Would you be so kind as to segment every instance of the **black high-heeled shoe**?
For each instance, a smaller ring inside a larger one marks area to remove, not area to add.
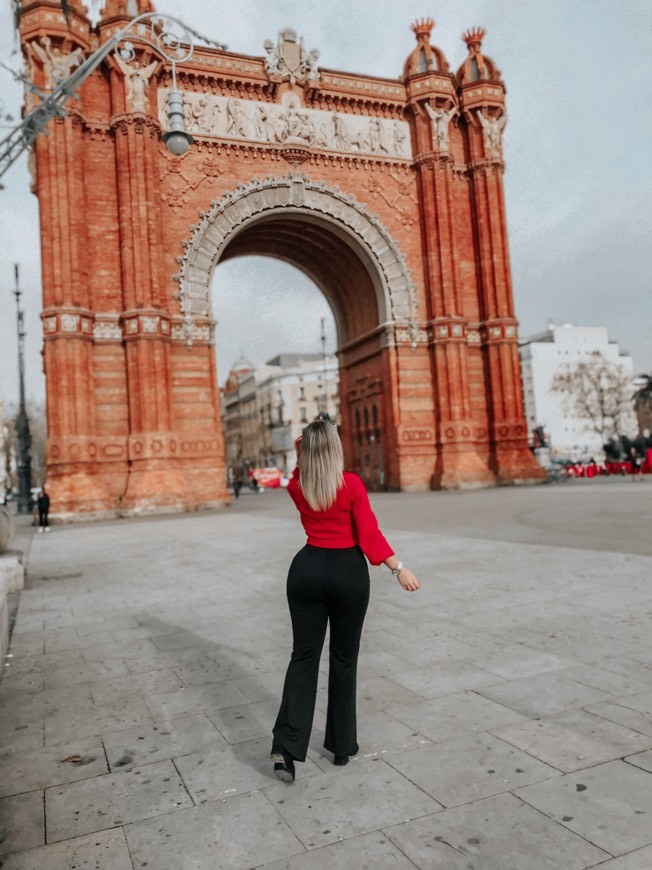
[[[294,758],[280,747],[273,747],[270,758],[274,765],[274,773],[277,778],[282,781],[289,784],[295,782],[295,771]]]
[[[346,766],[349,762],[349,755],[343,755],[335,754],[333,760],[333,764],[336,766]]]

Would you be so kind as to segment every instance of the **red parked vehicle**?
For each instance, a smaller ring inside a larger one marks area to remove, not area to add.
[[[277,467],[260,467],[251,469],[249,473],[249,480],[250,486],[254,489],[258,487],[266,489],[271,488],[277,488],[281,487],[282,473]],[[254,484],[254,478],[257,482],[257,487]]]

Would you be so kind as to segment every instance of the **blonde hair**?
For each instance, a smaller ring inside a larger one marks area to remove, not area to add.
[[[305,426],[302,435],[299,456],[299,480],[302,492],[311,508],[316,511],[322,511],[331,507],[335,500],[338,491],[343,485],[343,470],[344,464],[342,444],[335,423],[330,420],[319,419]]]

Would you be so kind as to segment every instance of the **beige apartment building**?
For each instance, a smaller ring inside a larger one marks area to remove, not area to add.
[[[250,468],[274,466],[289,475],[296,465],[295,441],[305,425],[321,412],[326,412],[339,424],[339,370],[337,358],[316,353],[281,353],[257,368],[243,356],[233,364],[222,392],[222,410],[228,472],[230,481],[238,478],[246,482]]]

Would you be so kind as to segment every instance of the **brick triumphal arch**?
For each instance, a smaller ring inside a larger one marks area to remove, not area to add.
[[[130,60],[112,53],[81,87],[80,96],[34,145],[33,178],[41,215],[48,433],[47,473],[55,512],[62,516],[218,504],[227,499],[210,287],[217,262],[251,253],[281,258],[303,270],[321,289],[335,313],[341,373],[341,426],[348,468],[368,473],[382,453],[384,479],[389,489],[418,490],[513,482],[542,476],[527,447],[503,195],[504,84],[493,62],[482,53],[482,30],[464,33],[469,52],[456,74],[430,39],[432,20],[413,24],[417,42],[397,80],[326,70],[290,29],[263,43],[266,57],[250,57],[202,45],[175,71],[187,128],[195,140],[184,157],[170,155],[160,137],[168,129],[167,94],[174,85],[170,65],[145,45]],[[153,11],[148,0],[106,0],[99,22],[91,24],[81,3],[73,1],[67,22],[57,2],[23,2],[20,18],[22,46],[36,83],[47,87],[61,68],[71,69],[138,13]]]

